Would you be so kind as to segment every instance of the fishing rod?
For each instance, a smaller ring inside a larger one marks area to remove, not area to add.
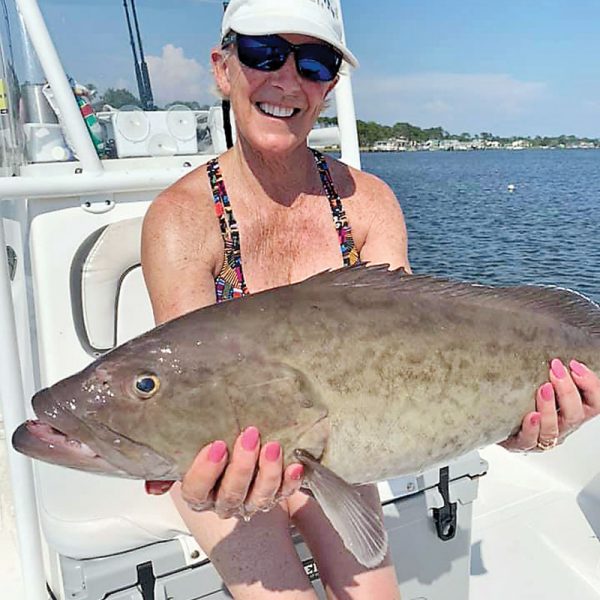
[[[138,43],[140,55],[141,72],[141,76],[144,88],[144,98],[142,101],[145,109],[154,109],[154,103],[153,94],[151,86],[148,68],[145,59],[139,25],[137,15],[135,4],[135,0],[131,0],[131,4]]]
[[[226,147],[230,149],[233,145],[233,138],[231,118],[231,105],[229,100],[223,99],[222,102],[222,108],[224,131],[225,135]],[[230,0],[223,0],[223,10],[226,10]]]
[[[10,63],[14,66],[15,62],[13,50],[11,28],[10,22],[6,0],[2,0],[3,15],[5,23],[7,37],[7,41],[9,56]]]
[[[144,100],[145,93],[144,92],[144,84],[138,60],[138,56],[136,47],[128,8],[127,4],[127,0],[123,0],[123,6],[125,11],[131,47],[133,53],[135,73],[140,100],[145,109],[146,108]]]

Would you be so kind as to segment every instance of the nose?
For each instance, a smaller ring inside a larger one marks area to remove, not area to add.
[[[271,73],[273,83],[283,89],[298,88],[300,87],[300,76],[297,70],[294,57],[292,53],[290,53],[282,67],[276,71]]]

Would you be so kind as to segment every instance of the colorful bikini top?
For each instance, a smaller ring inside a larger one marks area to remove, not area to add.
[[[223,267],[215,280],[216,299],[217,303],[250,294],[245,282],[242,265],[239,230],[232,210],[218,162],[218,158],[213,158],[207,165],[207,171],[213,195],[215,211],[220,223],[220,227],[225,246]],[[359,257],[342,203],[341,199],[335,189],[327,164],[323,155],[317,151],[312,150],[323,187],[330,204],[332,214],[345,266],[350,266],[358,262]]]

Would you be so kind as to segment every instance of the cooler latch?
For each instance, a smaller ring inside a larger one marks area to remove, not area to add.
[[[445,467],[440,470],[438,489],[444,503],[442,507],[433,509],[433,518],[436,528],[438,537],[443,541],[449,541],[455,537],[457,528],[457,503],[450,503],[449,488],[449,467]]]
[[[151,561],[137,565],[137,571],[138,579],[137,584],[141,592],[143,600],[155,600],[155,588],[156,578],[153,569],[153,565]]]

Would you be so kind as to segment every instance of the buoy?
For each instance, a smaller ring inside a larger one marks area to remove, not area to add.
[[[509,184],[507,187],[508,191],[510,192],[514,192],[516,188],[517,187],[513,184]]]

